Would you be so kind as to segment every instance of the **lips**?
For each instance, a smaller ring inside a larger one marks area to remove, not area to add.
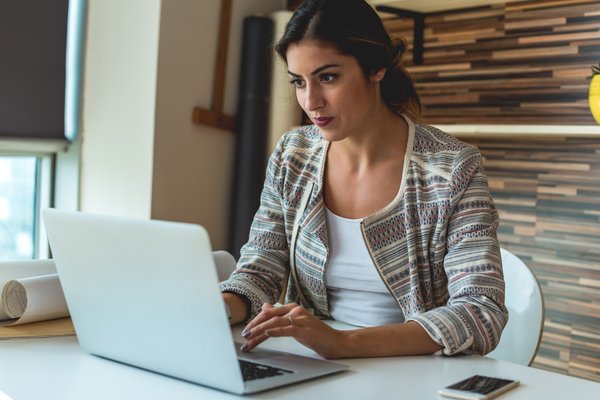
[[[330,123],[333,119],[333,117],[316,117],[312,119],[316,125],[320,127],[324,127]]]

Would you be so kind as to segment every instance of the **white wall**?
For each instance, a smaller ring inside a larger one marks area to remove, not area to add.
[[[194,105],[209,109],[211,102],[219,20],[220,1],[202,1],[171,0],[163,2],[159,61],[154,164],[152,216],[158,219],[186,221],[202,224],[208,229],[214,248],[223,248],[227,238],[227,210],[225,206],[229,197],[234,139],[234,133],[203,126],[195,126],[192,122],[192,112]]]
[[[80,208],[85,211],[145,217],[150,216],[155,101],[160,11],[160,0],[90,0],[88,6],[88,12],[83,95]]]
[[[210,108],[211,102],[221,0],[90,0],[89,9],[84,92],[81,191],[81,209],[87,211],[198,223],[208,228],[214,249],[225,248],[227,243],[230,199],[235,138],[232,132],[191,124],[193,106]],[[245,16],[258,13],[268,15],[273,11],[285,8],[285,0],[233,0],[233,5],[226,75],[225,112],[232,115],[236,112],[242,28],[242,21]]]

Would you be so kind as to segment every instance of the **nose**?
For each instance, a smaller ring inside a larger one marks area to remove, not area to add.
[[[323,107],[325,103],[323,95],[321,89],[318,85],[307,85],[305,92],[305,100],[304,98],[305,107],[304,107],[306,111],[313,111]]]

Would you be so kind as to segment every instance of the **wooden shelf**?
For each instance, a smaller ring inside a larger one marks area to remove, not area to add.
[[[490,124],[474,125],[456,124],[458,125],[434,124],[430,124],[433,126],[456,137],[476,137],[480,138],[495,137],[563,137],[567,136],[572,137],[600,137],[600,126],[574,125],[494,125]]]

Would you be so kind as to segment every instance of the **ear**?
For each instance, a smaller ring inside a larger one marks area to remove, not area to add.
[[[373,73],[370,78],[371,82],[375,83],[379,83],[384,78],[386,71],[386,69],[385,68],[381,68]]]

